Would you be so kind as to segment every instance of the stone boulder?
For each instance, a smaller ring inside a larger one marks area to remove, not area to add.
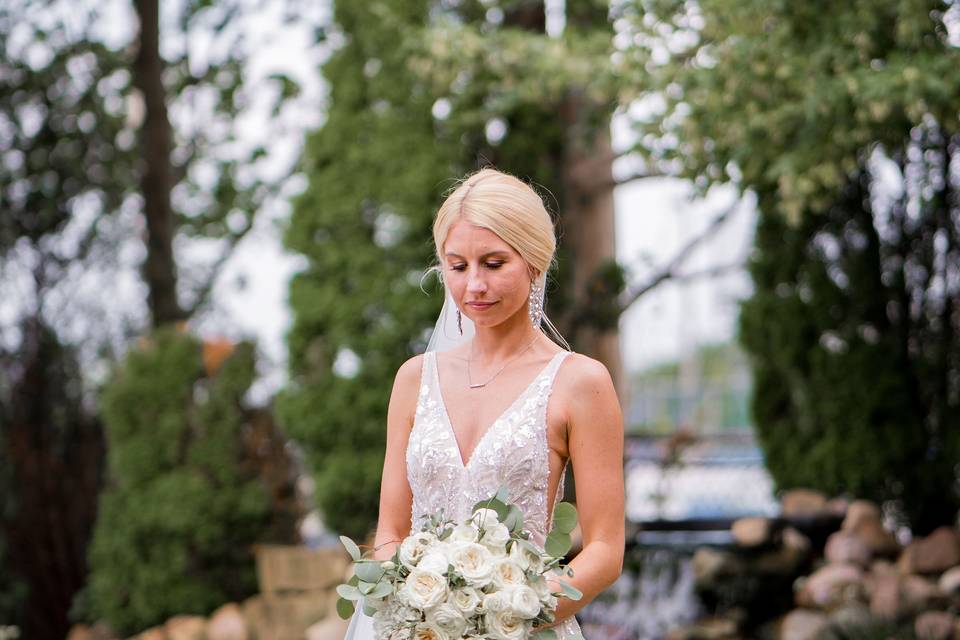
[[[776,640],[819,640],[829,627],[830,623],[828,616],[822,612],[805,609],[795,609],[787,614],[782,620]]]
[[[865,599],[865,591],[863,581],[863,571],[856,564],[836,563],[822,566],[804,579],[798,580],[799,589],[796,595],[796,601],[799,606],[818,609],[832,609],[849,602]]]
[[[902,573],[920,573],[924,574],[941,573],[960,563],[960,533],[952,527],[944,526],[935,530],[925,537],[914,540],[904,549],[898,561],[898,567]]]
[[[952,640],[960,629],[958,626],[957,616],[951,613],[944,611],[929,611],[921,614],[917,617],[914,623],[914,630],[915,634],[919,640]]]
[[[227,603],[213,612],[206,625],[206,640],[249,640],[251,634],[245,621],[241,607],[235,603]]]
[[[740,547],[753,548],[769,545],[774,542],[774,535],[775,529],[773,523],[769,518],[759,517],[746,517],[735,520],[731,526],[731,533],[734,540]]]
[[[823,493],[807,489],[793,489],[783,493],[781,500],[781,511],[783,516],[788,518],[797,517],[807,517],[821,514],[826,510],[827,502],[827,498]]]
[[[882,524],[882,516],[879,507],[873,502],[866,500],[855,500],[849,506],[846,512],[845,517],[841,525],[841,530],[850,532],[854,531],[865,523]]]
[[[829,535],[824,551],[824,555],[828,563],[841,563],[853,564],[863,567],[869,566],[872,556],[872,552],[869,546],[852,532],[841,530]]]
[[[956,566],[949,569],[940,576],[938,583],[938,587],[944,594],[953,595],[960,594],[960,566]]]
[[[185,615],[179,615],[168,619],[164,626],[164,630],[168,640],[205,640],[205,634],[207,623],[205,618],[201,616]]]

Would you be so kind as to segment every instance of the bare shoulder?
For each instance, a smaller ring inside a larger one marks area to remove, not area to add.
[[[415,395],[420,383],[421,374],[424,358],[424,354],[418,354],[405,361],[399,368],[395,377],[394,386],[394,395],[398,392],[406,393],[412,391]]]
[[[614,387],[611,375],[605,365],[599,361],[583,354],[573,352],[567,358],[558,375],[558,384],[562,384],[565,391],[577,394],[596,394],[600,392],[612,392]]]
[[[394,428],[390,425],[405,425],[404,432],[413,424],[424,355],[417,355],[410,358],[401,365],[396,373],[389,403],[388,414],[388,429]]]

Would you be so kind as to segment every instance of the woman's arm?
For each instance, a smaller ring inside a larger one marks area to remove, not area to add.
[[[622,571],[625,542],[624,483],[623,476],[623,427],[620,407],[610,375],[602,364],[590,358],[574,355],[578,359],[576,375],[570,376],[570,387],[563,392],[569,400],[567,412],[567,427],[569,454],[576,483],[577,508],[583,539],[582,551],[568,564],[575,574],[572,578],[565,575],[560,577],[582,592],[582,598],[577,601],[559,597],[556,621],[553,626],[577,612],[617,579]]]
[[[412,494],[408,483],[406,471],[406,449],[414,417],[423,356],[415,356],[404,363],[397,372],[391,394],[387,417],[387,439],[381,484],[378,523],[374,544],[374,559],[385,560],[392,557],[399,542],[410,533]]]

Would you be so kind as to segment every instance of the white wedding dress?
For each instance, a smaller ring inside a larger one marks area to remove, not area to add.
[[[425,352],[415,418],[406,453],[407,478],[413,495],[411,531],[418,531],[427,519],[442,508],[447,516],[458,521],[467,517],[475,503],[494,494],[501,485],[508,486],[509,500],[525,513],[525,528],[531,532],[531,541],[543,548],[553,509],[563,496],[563,472],[554,499],[548,506],[549,456],[546,425],[547,404],[557,370],[569,352],[563,351],[556,354],[530,384],[483,434],[469,460],[464,463],[440,391],[436,352]],[[343,640],[375,640],[372,621],[358,606]],[[553,628],[560,640],[580,634],[580,627],[572,615]]]

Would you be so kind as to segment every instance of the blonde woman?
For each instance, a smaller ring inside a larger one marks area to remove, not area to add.
[[[445,200],[437,213],[433,230],[438,266],[447,297],[427,352],[407,360],[398,371],[390,399],[375,558],[390,559],[402,538],[421,527],[423,516],[440,511],[457,520],[467,517],[473,504],[506,484],[510,500],[523,510],[532,542],[543,545],[555,505],[562,499],[564,469],[572,463],[583,542],[582,551],[569,563],[575,574],[568,581],[584,594],[578,602],[561,597],[554,629],[560,639],[581,635],[574,613],[617,579],[622,569],[624,542],[623,426],[619,405],[608,370],[600,362],[560,347],[543,332],[546,327],[565,345],[543,313],[543,290],[556,248],[554,226],[541,198],[530,186],[510,175],[488,168],[467,177]],[[358,608],[347,631],[346,640],[367,640],[377,637],[371,619]]]

